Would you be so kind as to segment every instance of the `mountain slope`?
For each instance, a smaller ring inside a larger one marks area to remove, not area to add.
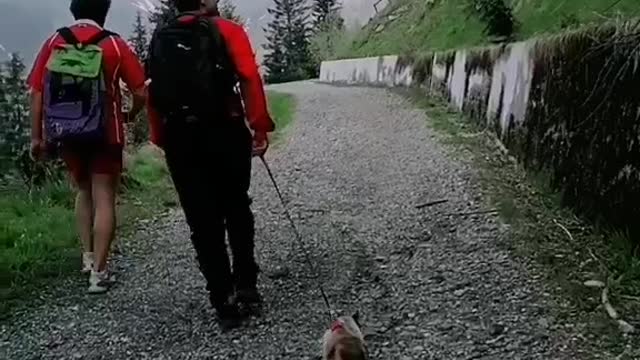
[[[485,25],[469,6],[470,0],[397,0],[355,36],[353,42],[337,55],[341,58],[399,54],[417,51],[439,50],[485,44],[492,40],[483,33]],[[640,0],[506,0],[513,7],[513,13],[518,22],[515,38],[522,39],[544,33],[554,32],[589,24],[600,23],[620,17],[626,18],[640,15]]]

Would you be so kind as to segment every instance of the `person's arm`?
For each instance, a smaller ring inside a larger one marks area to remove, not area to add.
[[[232,61],[238,76],[240,84],[241,95],[245,104],[246,115],[251,128],[255,131],[259,137],[275,130],[275,125],[268,111],[266,98],[262,81],[255,58],[255,55],[248,37],[242,26],[227,21],[221,20],[218,22],[220,31],[224,39]]]
[[[31,156],[35,159],[39,158],[44,149],[43,132],[43,121],[42,117],[43,111],[43,95],[41,91],[33,90],[32,89],[30,99],[31,133]]]
[[[147,98],[147,107],[146,105],[147,113],[147,117],[148,117],[151,142],[158,147],[163,148],[164,146],[164,125],[162,121],[162,118],[152,105],[150,94]]]
[[[118,44],[121,56],[121,65],[120,70],[122,79],[131,91],[133,102],[132,107],[128,114],[128,120],[133,121],[145,105],[146,96],[145,85],[145,74],[141,62],[128,45],[121,39],[119,39]]]
[[[27,79],[27,83],[30,89],[30,107],[31,129],[31,156],[35,159],[39,159],[45,149],[44,143],[43,124],[43,101],[44,75],[47,63],[51,54],[51,48],[54,38],[49,38],[43,45],[34,63],[31,71]]]

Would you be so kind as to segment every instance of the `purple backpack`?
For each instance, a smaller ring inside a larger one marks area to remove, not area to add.
[[[80,43],[69,28],[58,29],[58,34],[65,40],[66,44],[54,48],[47,64],[47,70],[45,75],[43,117],[45,130],[48,142],[55,144],[66,143],[88,143],[93,144],[105,141],[105,107],[107,95],[103,69],[103,51],[98,45],[101,41],[117,34],[107,31],[101,31],[84,43]]]

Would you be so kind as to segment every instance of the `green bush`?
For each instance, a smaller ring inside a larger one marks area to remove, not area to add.
[[[472,4],[482,21],[486,24],[485,32],[490,36],[510,38],[513,34],[515,30],[515,19],[511,9],[505,2],[505,0],[472,0]]]

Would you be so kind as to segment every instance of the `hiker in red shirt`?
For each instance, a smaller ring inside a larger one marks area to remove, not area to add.
[[[268,146],[267,133],[272,132],[275,126],[268,113],[263,86],[250,42],[242,26],[219,17],[216,0],[199,0],[173,0],[181,15],[157,29],[152,40],[148,69],[150,78],[149,93],[149,111],[152,141],[164,149],[168,166],[189,226],[200,269],[206,280],[210,298],[223,328],[236,326],[240,321],[239,304],[254,305],[261,301],[257,288],[258,267],[254,254],[254,219],[250,206],[251,202],[248,192],[250,185],[252,156],[263,156]],[[232,270],[225,240],[226,231],[233,258]]]
[[[31,90],[32,127],[31,140],[31,154],[37,160],[52,146],[58,147],[77,188],[75,212],[78,232],[84,248],[83,261],[83,272],[90,272],[90,293],[101,293],[107,291],[111,278],[106,270],[110,246],[115,235],[115,216],[116,194],[122,168],[124,136],[123,122],[133,119],[144,104],[145,77],[141,63],[126,43],[116,34],[103,29],[110,6],[111,0],[71,0],[70,10],[77,22],[68,27],[60,29],[45,42],[38,55],[28,79]],[[134,95],[133,109],[127,114],[121,113],[120,79],[125,82]]]

